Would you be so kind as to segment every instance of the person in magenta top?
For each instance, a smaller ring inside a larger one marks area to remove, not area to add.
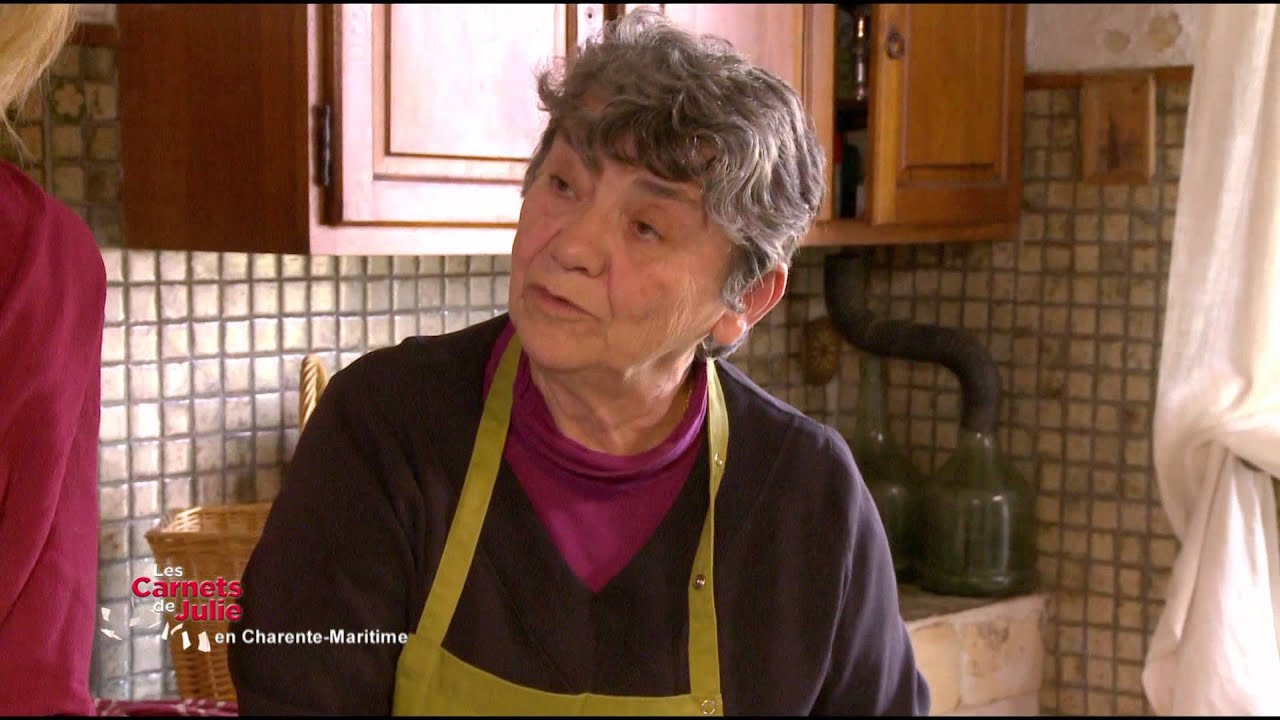
[[[0,715],[95,714],[88,683],[95,625],[99,522],[97,484],[101,352],[106,286],[103,258],[88,227],[76,213],[49,195],[16,166],[0,160]],[[23,96],[55,56],[73,26],[72,5],[4,5],[0,7],[0,107],[8,107]]]
[[[368,354],[334,375],[307,423],[243,577],[242,616],[226,649],[240,711],[246,714],[757,714],[928,714],[930,696],[901,617],[887,538],[847,445],[838,433],[766,394],[725,359],[783,296],[791,255],[819,212],[825,185],[823,154],[797,92],[718,41],[690,36],[651,11],[636,10],[609,24],[565,70],[540,76],[537,88],[549,122],[528,166],[512,252],[508,313],[447,335],[415,338]]]

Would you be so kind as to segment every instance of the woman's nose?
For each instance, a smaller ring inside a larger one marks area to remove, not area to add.
[[[552,238],[549,247],[552,258],[564,270],[580,272],[593,277],[603,272],[607,265],[612,223],[607,212],[598,207],[587,205],[567,218]]]

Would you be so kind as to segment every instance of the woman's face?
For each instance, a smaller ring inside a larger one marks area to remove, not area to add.
[[[721,292],[728,271],[732,245],[725,233],[708,220],[703,210],[700,186],[693,183],[677,184],[661,180],[644,169],[618,164],[603,157],[601,174],[593,175],[568,143],[556,138],[532,186],[526,192],[513,245],[509,303],[510,316],[532,361],[547,369],[567,371],[606,367],[622,374],[683,360],[708,333],[723,345],[733,343],[741,332],[732,310],[723,302]]]

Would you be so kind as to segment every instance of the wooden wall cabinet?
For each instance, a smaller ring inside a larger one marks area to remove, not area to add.
[[[546,118],[537,105],[533,74],[552,57],[568,55],[606,19],[639,6],[599,4],[459,5],[123,5],[118,5],[124,223],[130,247],[307,254],[500,254],[509,252],[520,205],[520,182]],[[830,196],[809,245],[996,239],[1013,235],[1020,197],[1021,107],[1025,5],[873,5],[867,213],[859,219],[834,218]],[[801,91],[831,158],[834,145],[836,6],[827,4],[653,4],[687,29],[720,35]],[[901,57],[888,59],[884,41],[891,30],[903,38]]]
[[[132,247],[309,254],[497,254],[509,252],[520,205],[521,179],[543,123],[534,88],[534,72],[549,58],[565,55],[573,43],[603,22],[603,6],[554,4],[130,5],[118,7],[125,242]]]
[[[1026,6],[1013,4],[875,4],[870,6],[869,100],[864,109],[867,135],[866,210],[859,218],[836,217],[831,192],[805,245],[874,244],[955,240],[998,240],[1016,237],[1021,205],[1022,115]],[[692,31],[722,35],[752,60],[792,84],[804,98],[829,161],[828,189],[835,187],[836,84],[837,10],[834,4],[776,5],[666,5],[659,5],[670,18]]]

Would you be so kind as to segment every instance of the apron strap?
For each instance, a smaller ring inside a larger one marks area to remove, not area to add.
[[[718,697],[721,690],[716,616],[714,602],[714,574],[713,570],[715,502],[727,458],[728,424],[723,391],[718,378],[714,360],[708,358],[707,365],[709,458],[710,462],[710,482],[708,510],[694,560],[689,587],[689,646],[688,655],[691,694],[696,698]]]
[[[433,646],[441,646],[453,616],[471,566],[502,459],[513,402],[513,387],[521,351],[518,335],[513,333],[504,351],[490,386],[458,505],[450,525],[443,552],[418,627],[418,634]]]

